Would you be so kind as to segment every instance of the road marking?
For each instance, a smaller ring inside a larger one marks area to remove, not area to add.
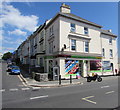
[[[84,100],[94,104],[96,104],[96,102],[95,102],[87,99],[90,98],[95,97],[93,96],[89,96],[81,99]]]
[[[17,91],[19,89],[15,88],[13,89],[8,89],[11,91]]]
[[[46,96],[41,96],[29,98],[32,100],[33,99],[44,98],[48,97],[48,95],[44,95]]]
[[[39,90],[41,88],[39,87],[32,87],[33,91],[35,90]]]
[[[106,92],[105,94],[109,94],[114,92],[116,91],[108,91],[110,92]]]
[[[18,77],[21,81],[24,86],[27,86],[23,81],[19,75],[18,76]]]
[[[5,90],[6,89],[2,89],[1,91],[0,89],[0,92],[4,92]]]
[[[100,88],[107,88],[111,86],[109,86],[103,86]]]
[[[29,90],[31,88],[22,88],[22,90]]]

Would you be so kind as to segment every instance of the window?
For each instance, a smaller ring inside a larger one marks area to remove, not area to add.
[[[112,38],[109,39],[109,44],[112,44]]]
[[[43,58],[40,58],[39,62],[40,60],[40,65],[42,68],[43,64]]]
[[[105,57],[105,49],[103,47],[102,52],[102,56]]]
[[[71,26],[71,30],[69,31],[74,32],[76,31],[75,26],[75,24],[71,23],[70,26]]]
[[[85,42],[85,52],[89,52],[89,42]]]
[[[72,38],[71,43],[71,50],[76,50],[76,40],[73,40]]]
[[[88,28],[84,27],[84,34],[88,34]]]
[[[111,48],[110,50],[110,58],[114,57],[113,56],[113,52]]]
[[[50,27],[49,32],[49,34],[50,36],[54,34],[53,31],[53,27],[54,26]]]
[[[50,42],[49,45],[49,53],[53,53],[53,42]]]

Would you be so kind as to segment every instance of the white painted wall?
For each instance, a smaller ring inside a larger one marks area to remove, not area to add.
[[[118,58],[117,47],[117,43],[116,38],[112,37],[112,43],[113,44],[109,44],[109,40],[111,37],[112,36],[101,34],[102,46],[103,49],[104,47],[105,51],[105,58],[104,56],[103,61],[109,61],[114,64],[114,70],[117,69],[118,69]],[[113,58],[110,58],[110,49],[114,50],[113,51]]]
[[[45,47],[47,48],[45,48],[47,56],[49,53],[50,55],[49,50],[49,42],[53,41],[53,52],[57,52],[59,49],[59,19],[56,19],[46,30],[46,40],[45,38],[46,42],[46,46]],[[53,31],[54,35],[52,36],[51,37],[51,38],[54,37],[54,38],[50,40],[50,35],[49,31],[51,26],[53,26]],[[55,48],[54,49],[54,47],[55,47]]]

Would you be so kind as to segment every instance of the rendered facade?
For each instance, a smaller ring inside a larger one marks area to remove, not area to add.
[[[18,52],[20,60],[23,64],[28,64],[44,68],[44,72],[46,73],[46,72],[50,75],[51,75],[53,80],[58,79],[59,74],[63,78],[69,78],[70,73],[74,79],[75,78],[86,77],[89,73],[94,72],[95,72],[101,75],[111,75],[116,74],[114,69],[118,69],[118,63],[117,46],[116,35],[112,34],[111,30],[103,30],[101,26],[97,24],[84,19],[73,14],[71,12],[70,6],[66,5],[67,4],[63,4],[60,8],[60,12],[56,14],[53,18],[47,21],[36,30],[32,35],[28,37],[28,39],[21,44],[18,49]]]

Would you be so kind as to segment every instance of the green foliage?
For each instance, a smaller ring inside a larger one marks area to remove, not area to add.
[[[8,52],[4,54],[2,58],[4,60],[10,59],[12,57],[12,53]]]

